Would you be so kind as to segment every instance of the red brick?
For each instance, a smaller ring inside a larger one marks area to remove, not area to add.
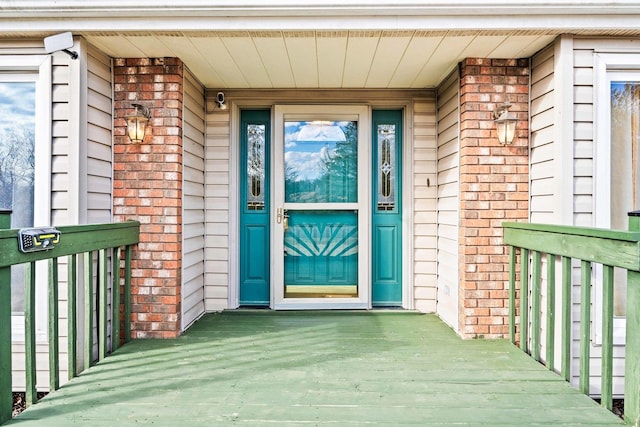
[[[501,225],[504,220],[528,219],[528,132],[529,60],[506,59],[466,58],[461,64],[460,105],[460,251],[460,328],[464,337],[494,336],[498,337],[508,335],[508,291],[506,291],[508,258],[506,249],[502,246],[502,232]],[[512,145],[501,146],[496,139],[492,111],[506,100],[512,103],[512,112],[516,113],[519,120],[516,139]]]
[[[180,303],[181,251],[182,229],[177,224],[181,223],[182,199],[182,107],[183,64],[178,58],[129,58],[114,60],[115,89],[114,148],[114,213],[124,219],[136,219],[142,222],[140,243],[134,252],[132,289],[133,311],[132,336],[143,338],[170,338],[180,335]],[[150,131],[142,144],[132,144],[126,136],[126,124],[125,117],[133,112],[132,102],[142,103],[150,109],[152,116]]]

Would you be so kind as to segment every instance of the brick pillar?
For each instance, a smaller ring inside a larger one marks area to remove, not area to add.
[[[502,245],[502,221],[527,220],[529,195],[528,180],[529,151],[528,147],[529,59],[485,59],[469,58],[461,63],[460,136],[460,247],[459,270],[460,276],[459,311],[460,331],[463,337],[470,338],[488,337],[493,338],[508,336],[508,249]],[[492,111],[506,100],[513,105],[511,109],[518,117],[517,132],[514,142],[508,146],[498,143]]]
[[[171,338],[179,335],[181,328],[181,258],[182,226],[182,129],[183,63],[177,58],[145,58],[141,59],[115,59],[114,64],[115,89],[114,158],[114,215],[116,221],[137,220],[141,222],[140,244],[133,255],[132,276],[132,338]],[[126,122],[125,117],[133,113],[132,103],[137,103],[148,107],[151,113],[150,125],[143,143],[133,144],[126,134]]]

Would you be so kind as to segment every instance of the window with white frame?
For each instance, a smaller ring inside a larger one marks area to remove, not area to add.
[[[640,185],[638,181],[640,170],[640,60],[637,55],[611,53],[597,55],[596,68],[596,108],[595,177],[595,219],[597,227],[626,230],[628,226],[628,213],[635,210],[640,210]],[[624,344],[626,325],[626,271],[616,269],[614,273],[614,344]],[[595,295],[595,312],[598,317],[601,312],[601,284],[597,281]],[[596,321],[595,339],[596,343],[601,343],[601,321]]]
[[[50,225],[51,103],[51,58],[47,55],[0,55],[0,209],[8,209],[12,211],[11,228],[17,228]],[[24,325],[23,317],[24,309],[24,265],[12,267],[11,291],[12,333],[14,340],[22,340]],[[38,263],[36,270],[36,308],[37,312],[46,314],[46,280],[38,279],[46,276],[46,264]],[[46,316],[38,315],[36,319],[36,335],[39,340],[46,340]]]
[[[11,228],[33,227],[34,223],[35,145],[35,83],[33,75],[23,74],[14,75],[0,74],[0,209],[10,210],[12,214],[11,219]],[[20,313],[24,311],[24,279],[25,265],[18,265],[11,268],[11,307],[12,313]]]

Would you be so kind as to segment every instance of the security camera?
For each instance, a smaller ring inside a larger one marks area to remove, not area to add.
[[[218,108],[222,110],[226,110],[227,109],[227,105],[225,103],[225,97],[223,92],[218,92],[217,95],[217,100]]]
[[[74,45],[73,37],[71,32],[62,33],[44,38],[44,47],[46,52],[50,54],[58,51],[62,51],[66,53],[73,59],[78,59],[78,52],[68,50]]]

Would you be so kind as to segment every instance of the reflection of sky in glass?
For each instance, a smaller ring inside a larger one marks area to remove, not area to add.
[[[35,88],[33,82],[0,82],[0,133],[4,133],[13,128],[20,128],[24,127],[33,128],[35,115]]]
[[[349,122],[315,121],[311,122],[285,122],[285,151],[284,156],[286,172],[290,179],[295,181],[312,180],[317,179],[323,172],[324,161],[335,151],[337,142],[346,140],[343,129]]]

